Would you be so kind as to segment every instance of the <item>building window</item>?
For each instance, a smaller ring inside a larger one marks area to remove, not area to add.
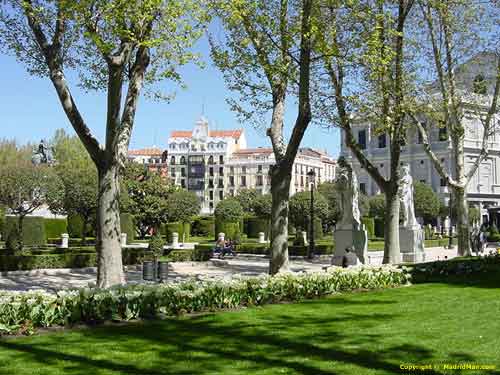
[[[246,186],[246,176],[242,175],[244,176],[241,176],[241,183],[240,185],[242,186]]]
[[[443,187],[447,186],[447,184],[446,179],[442,178],[440,180],[440,186]]]
[[[359,185],[359,189],[361,193],[366,194],[366,184],[364,183],[360,183]]]
[[[209,200],[212,201],[213,201],[214,195],[213,196],[213,192],[211,189],[209,192]]]
[[[209,188],[213,188],[214,186],[213,179],[209,179]]]
[[[481,74],[475,76],[473,83],[473,92],[476,94],[483,95],[487,94],[487,83],[483,75]]]
[[[262,173],[262,165],[258,165],[257,171],[258,173]]]
[[[219,169],[219,175],[222,176],[224,175],[224,169],[225,168],[221,167]]]
[[[229,192],[230,196],[234,197],[235,195],[234,190],[233,189],[229,190]]]
[[[210,155],[208,159],[208,164],[214,164],[214,159],[212,155]]]
[[[263,184],[263,176],[261,175],[257,175],[256,178],[256,186],[262,186]]]
[[[218,186],[219,188],[223,188],[224,187],[223,180],[221,177],[218,181]]]
[[[304,177],[302,174],[300,177],[300,186],[303,187],[304,185]]]
[[[181,182],[181,187],[184,188],[186,187],[185,180],[186,179],[182,179]]]
[[[382,162],[380,165],[380,168],[384,168],[384,164]]]
[[[220,155],[219,158],[219,164],[224,164],[224,159],[223,155]]]
[[[185,177],[186,176],[185,169],[186,168],[181,168],[181,177]]]
[[[186,165],[186,160],[184,156],[181,156],[180,160],[180,164],[184,165],[185,163]]]
[[[212,176],[210,177],[214,176],[214,169],[215,168],[211,167],[209,169],[209,176]]]
[[[223,192],[221,189],[219,192],[219,199],[222,200],[223,200],[224,197]]]
[[[426,184],[426,180],[425,179],[421,179],[420,181],[422,184]]]
[[[364,129],[358,131],[358,143],[361,149],[366,149],[366,129]]]
[[[171,163],[170,161],[171,165],[175,165],[175,156],[172,156],[171,159]]]
[[[234,186],[234,176],[229,176],[229,184],[230,186]]]
[[[171,168],[171,177],[175,177],[175,168]]]
[[[439,141],[447,141],[448,139],[448,134],[446,125],[442,124],[439,128]]]
[[[214,207],[214,206],[213,202],[209,202],[209,207],[211,211]]]
[[[233,174],[234,172],[234,168],[232,165],[230,168],[230,173]]]
[[[420,164],[423,165],[425,164],[425,161],[424,160],[420,160]]]
[[[246,166],[242,166],[241,169],[242,174],[245,174],[246,172]]]
[[[387,142],[386,135],[385,133],[378,136],[378,148],[386,148]]]

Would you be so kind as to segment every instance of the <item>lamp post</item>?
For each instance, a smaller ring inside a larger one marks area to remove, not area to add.
[[[452,192],[450,188],[449,193],[450,196],[449,201],[449,219],[450,217],[449,224],[449,239],[448,248],[451,249],[452,249],[453,246],[452,241]]]
[[[308,253],[307,255],[308,259],[313,259],[315,250],[314,233],[314,185],[315,173],[313,168],[306,173],[309,179],[310,187],[310,214],[309,227],[310,225],[309,232],[310,237],[309,244]]]

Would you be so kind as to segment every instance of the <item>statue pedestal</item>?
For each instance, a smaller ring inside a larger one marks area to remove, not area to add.
[[[418,226],[412,228],[408,228],[400,227],[399,229],[400,243],[400,247],[402,262],[416,263],[425,261],[424,237],[424,233],[422,229]]]
[[[342,259],[345,253],[345,248],[347,247],[354,246],[355,252],[361,263],[366,264],[368,259],[367,254],[367,248],[368,240],[367,231],[364,229],[360,230],[352,229],[339,229],[334,232],[335,251],[334,255],[332,259],[332,265],[342,266]]]

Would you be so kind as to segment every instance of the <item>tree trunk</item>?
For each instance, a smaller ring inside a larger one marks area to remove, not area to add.
[[[384,253],[383,264],[393,264],[401,262],[399,235],[399,223],[400,201],[395,187],[389,187],[385,193],[386,205],[384,233]]]
[[[118,173],[119,169],[117,165],[114,164],[99,168],[99,188],[97,218],[97,235],[96,248],[98,256],[98,263],[97,286],[101,288],[106,288],[115,285],[124,283],[121,247],[120,239],[121,233],[119,207],[119,199],[120,193]]]
[[[271,225],[271,257],[269,269],[269,274],[273,275],[289,269],[288,250],[288,224],[289,202],[291,174],[291,170],[283,172],[279,170],[279,166],[274,166],[271,170],[271,186],[272,202]]]
[[[468,212],[468,205],[464,188],[455,188],[453,192],[454,198],[453,202],[455,203],[456,211],[456,222],[458,245],[458,256],[471,256],[470,245],[469,221]]]

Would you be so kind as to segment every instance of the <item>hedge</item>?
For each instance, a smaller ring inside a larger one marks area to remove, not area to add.
[[[127,244],[128,244],[132,243],[135,238],[136,233],[136,229],[135,220],[133,215],[129,213],[123,213],[121,214],[120,215],[120,221],[121,233],[126,233],[127,235]]]
[[[196,236],[206,237],[213,238],[215,237],[215,221],[214,217],[210,216],[205,216],[203,217],[201,216],[194,219],[191,228],[191,235]]]
[[[47,242],[46,237],[44,221],[44,217],[26,216],[23,220],[23,244],[28,247],[33,246],[45,246]],[[13,245],[19,237],[17,231],[19,218],[16,216],[7,216],[5,221],[4,230],[2,235],[6,242],[6,246],[11,250],[15,250]]]
[[[166,237],[168,243],[172,243],[172,233],[177,232],[179,237],[178,238],[179,242],[183,241],[188,242],[190,238],[191,225],[188,223],[173,222],[171,223],[162,224],[160,228],[160,233]]]
[[[75,324],[111,321],[125,321],[225,309],[230,309],[290,301],[300,301],[307,298],[316,298],[348,291],[378,289],[402,286],[408,283],[409,275],[403,270],[388,265],[376,267],[364,267],[349,269],[334,267],[323,273],[286,274],[237,279],[229,281],[219,280],[200,283],[186,282],[177,284],[135,285],[118,286],[110,289],[86,288],[70,291],[61,291],[54,294],[39,292],[16,293],[12,292],[0,292],[0,334],[29,333],[38,327],[65,326]]]
[[[215,219],[215,239],[217,239],[219,233],[224,233],[226,239],[235,239],[240,237],[241,235],[240,227],[241,223],[239,222],[223,222],[219,220]]]
[[[166,256],[165,260],[173,262],[199,261],[205,261],[210,259],[212,250],[212,247],[209,248],[205,247],[198,247],[198,245],[193,249],[171,250]]]
[[[68,226],[67,219],[65,218],[60,219],[44,218],[46,236],[47,240],[50,238],[61,238],[61,234],[66,233],[68,233]]]
[[[375,226],[374,219],[370,217],[362,217],[361,220],[362,225],[365,225],[365,228],[367,232],[368,236],[369,239],[373,239],[375,236]]]
[[[3,234],[3,230],[5,223],[5,209],[2,207],[0,207],[0,234],[4,235]]]
[[[384,224],[385,220],[383,218],[377,217],[375,218],[374,219],[374,231],[375,237],[382,238],[384,237]]]
[[[67,230],[70,238],[82,238],[86,235],[85,231],[83,217],[82,219],[81,215],[75,214],[70,214],[67,218]]]
[[[259,233],[262,232],[265,234],[265,238],[268,239],[270,231],[270,223],[269,219],[256,217],[246,217],[244,220],[244,233],[246,233],[249,238],[259,238]]]

